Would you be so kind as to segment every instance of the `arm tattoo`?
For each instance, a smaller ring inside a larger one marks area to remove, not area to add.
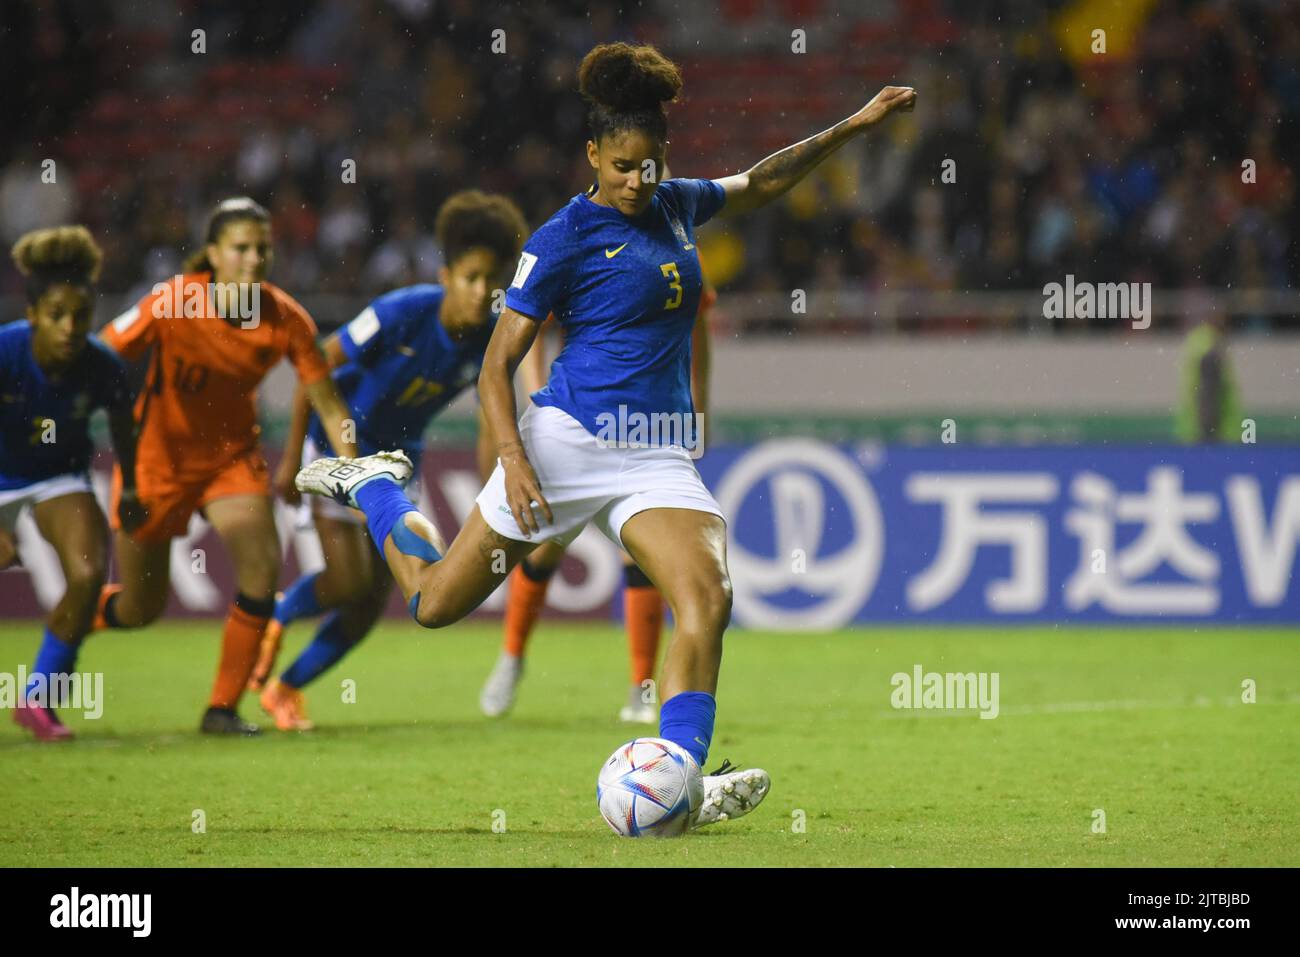
[[[767,202],[786,192],[853,135],[853,130],[847,119],[828,129],[766,157],[748,171],[751,188],[756,188]]]

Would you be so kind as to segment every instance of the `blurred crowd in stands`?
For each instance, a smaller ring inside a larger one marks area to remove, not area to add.
[[[819,290],[1035,290],[1068,274],[1099,282],[1150,281],[1155,287],[1294,288],[1300,278],[1300,215],[1295,166],[1300,155],[1300,3],[1293,0],[1131,0],[1126,21],[1108,29],[1102,54],[1087,25],[1092,0],[1003,2],[984,0],[650,0],[623,6],[560,1],[509,4],[462,0],[304,0],[295,3],[38,0],[5,6],[0,221],[7,244],[27,229],[77,220],[92,228],[105,248],[104,291],[124,295],[176,270],[214,200],[248,193],[273,209],[276,251],[273,279],[295,294],[367,295],[434,277],[441,260],[432,236],[433,213],[449,193],[471,186],[507,192],[536,227],[587,184],[585,110],[576,90],[576,65],[591,45],[613,39],[653,42],[683,67],[686,95],[670,108],[672,175],[713,177],[732,173],[858,109],[884,83],[907,83],[921,91],[916,113],[837,154],[809,181],[769,209],[701,231],[701,257],[722,294]],[[7,259],[0,269],[0,294],[22,287]],[[42,181],[47,159],[54,159],[54,182]],[[344,181],[347,160],[355,161],[355,183]]]

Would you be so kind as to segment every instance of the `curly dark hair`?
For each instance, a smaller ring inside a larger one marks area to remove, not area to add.
[[[435,221],[436,239],[443,253],[445,262],[449,267],[472,248],[487,248],[503,263],[510,263],[518,258],[528,231],[527,223],[518,206],[507,197],[472,189],[458,192],[449,197],[438,210]]]
[[[26,298],[31,305],[36,305],[49,287],[57,283],[67,283],[78,286],[92,286],[98,279],[103,257],[101,250],[85,226],[73,225],[36,230],[22,235],[12,248],[11,254],[16,267],[26,280]]]
[[[578,70],[579,90],[589,104],[588,122],[592,139],[598,143],[605,137],[633,129],[642,130],[664,143],[667,139],[667,118],[662,104],[676,100],[683,86],[680,70],[651,44],[635,46],[622,42],[598,45],[585,56]]]

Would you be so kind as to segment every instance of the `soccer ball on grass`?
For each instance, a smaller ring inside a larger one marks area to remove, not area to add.
[[[601,815],[615,832],[626,837],[675,837],[684,834],[703,801],[703,780],[700,768],[686,751],[672,742],[659,738],[637,738],[619,747],[604,764],[598,776],[597,795]]]

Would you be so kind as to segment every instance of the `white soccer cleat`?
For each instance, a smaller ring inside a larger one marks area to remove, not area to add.
[[[734,770],[728,760],[714,772],[703,777],[704,796],[703,803],[690,824],[693,829],[720,821],[730,820],[746,815],[760,804],[770,789],[770,775],[763,769]]]
[[[502,651],[480,694],[480,708],[483,714],[489,717],[498,717],[509,711],[515,700],[517,687],[522,677],[523,667],[523,658],[511,655]]]
[[[644,701],[644,691],[640,685],[634,685],[630,687],[627,702],[619,711],[619,720],[626,723],[655,724],[658,720],[658,711],[655,705]]]
[[[386,478],[404,487],[415,470],[409,458],[402,451],[385,451],[376,454],[353,459],[344,457],[328,457],[315,460],[300,470],[295,479],[296,487],[302,492],[328,497],[345,506],[359,508],[355,498],[356,491],[375,480]]]

